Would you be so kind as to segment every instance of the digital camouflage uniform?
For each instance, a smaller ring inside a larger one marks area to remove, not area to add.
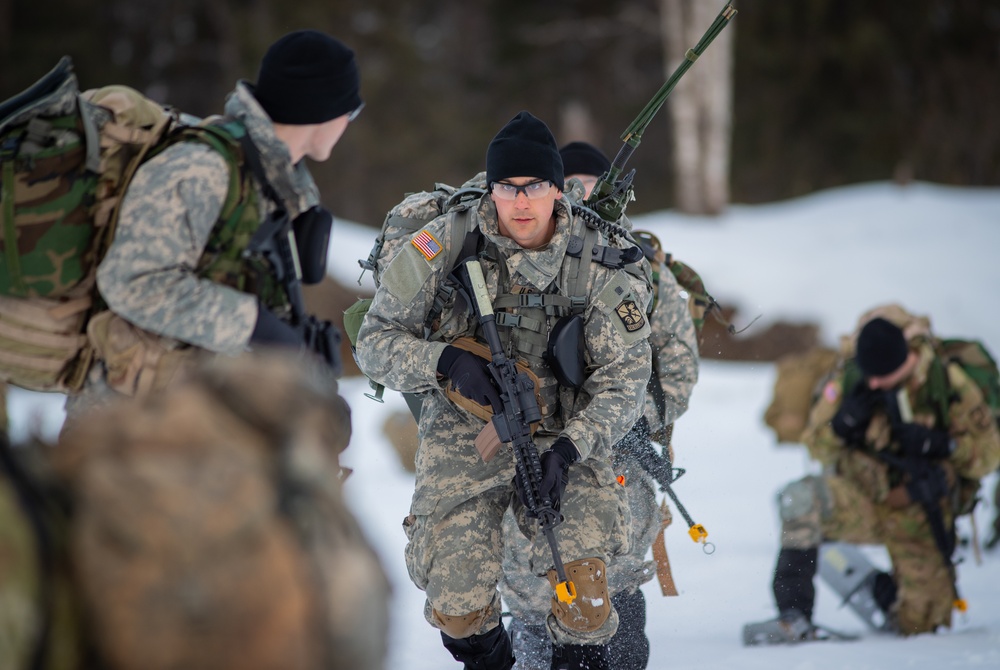
[[[675,421],[687,410],[690,396],[698,377],[697,335],[687,303],[673,274],[667,267],[660,266],[657,305],[650,319],[650,342],[655,368],[659,373],[658,381],[665,398],[662,418],[652,393],[646,394],[644,415],[653,434]],[[625,591],[633,592],[656,574],[656,562],[645,558],[663,523],[663,516],[657,501],[657,484],[628,450],[629,436],[615,444],[612,455],[614,471],[625,476],[625,487],[630,513],[630,550],[616,557],[608,567],[609,590],[614,594]],[[549,597],[540,580],[528,567],[528,542],[518,530],[513,513],[509,511],[504,518],[504,558],[501,591],[505,608],[518,620],[529,626],[538,626],[544,623],[549,606]],[[519,649],[516,640],[517,670],[548,669],[550,660],[544,643],[539,653],[533,655],[530,643]],[[651,381],[658,380],[655,372]]]
[[[534,532],[536,524],[526,521],[513,487],[514,454],[505,448],[484,464],[472,443],[485,424],[447,399],[435,369],[446,343],[476,333],[475,316],[449,301],[440,318],[441,341],[424,340],[424,323],[440,285],[449,272],[449,248],[464,241],[453,238],[448,214],[424,227],[444,249],[430,260],[413,244],[406,245],[389,265],[358,335],[357,357],[363,371],[374,380],[401,392],[425,393],[418,432],[420,443],[416,456],[416,488],[404,526],[409,540],[404,556],[412,581],[428,594],[424,615],[433,626],[442,628],[436,613],[454,617],[483,612],[477,635],[499,625],[503,513],[512,505],[526,532]],[[631,299],[643,312],[651,296],[648,285],[622,271],[583,261],[579,272],[588,274],[584,334],[589,375],[578,393],[558,385],[551,370],[537,356],[529,361],[551,403],[534,438],[540,452],[548,449],[560,434],[571,438],[582,458],[569,468],[569,484],[560,503],[565,521],[555,529],[563,562],[596,557],[606,562],[628,549],[626,500],[611,466],[611,448],[638,418],[651,364],[646,319],[628,324],[614,311]],[[537,293],[568,282],[566,250],[572,235],[583,236],[583,220],[572,216],[565,198],[555,201],[556,233],[542,249],[526,250],[499,233],[496,209],[488,194],[470,214],[487,240],[505,260],[511,280],[501,293],[511,293],[514,285]],[[549,615],[548,626],[557,644],[604,644],[615,632],[618,617],[613,611],[599,629],[589,633],[571,630]],[[540,532],[529,549],[531,570],[541,577],[552,567],[552,554]],[[497,299],[499,277],[497,263],[487,258],[482,261],[491,300]],[[516,345],[517,329],[500,328],[505,347]],[[550,597],[553,590],[543,582],[539,586]]]
[[[210,352],[234,355],[245,350],[255,326],[258,309],[256,296],[199,276],[197,269],[228,193],[231,173],[225,157],[199,141],[176,143],[145,163],[136,173],[124,198],[115,239],[98,269],[98,287],[111,312],[162,340],[158,342],[168,350],[184,344]],[[304,160],[293,166],[286,146],[274,134],[272,123],[243,81],[226,101],[225,114],[243,123],[259,152],[266,175],[292,218],[319,202],[319,193]],[[114,393],[107,383],[103,364],[95,364],[81,393],[67,399],[67,418],[70,422],[93,406],[105,403]],[[257,191],[261,221],[275,207]]]
[[[847,448],[829,425],[838,408],[843,390],[843,375],[826,384],[812,412],[803,439],[812,456],[824,464],[829,474],[793,482],[778,495],[782,521],[782,548],[793,549],[814,549],[823,541],[885,544],[890,556],[898,595],[891,614],[901,634],[932,631],[939,626],[950,626],[954,594],[951,574],[936,544],[925,512],[919,503],[909,502],[897,471],[875,455],[879,451],[896,454],[899,446],[892,441],[890,420],[883,409],[877,409],[865,435],[866,449]],[[942,462],[954,497],[978,487],[978,480],[995,469],[1000,461],[1000,434],[978,387],[955,363],[946,368],[954,400],[949,406],[949,431],[957,447],[948,459]],[[917,344],[918,363],[913,373],[903,382],[916,423],[937,428],[927,389],[927,374],[935,354],[927,342]],[[941,506],[946,528],[952,528],[955,509],[961,504],[943,499]],[[965,487],[955,484],[965,478]]]

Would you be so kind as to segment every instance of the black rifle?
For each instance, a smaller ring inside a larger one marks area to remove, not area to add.
[[[534,384],[528,375],[517,370],[515,363],[504,353],[481,266],[478,260],[469,260],[464,265],[463,282],[473,298],[472,304],[488,344],[492,359],[488,366],[498,388],[503,405],[502,411],[493,415],[492,422],[499,440],[512,445],[517,473],[523,485],[523,501],[529,516],[537,518],[550,547],[557,576],[556,595],[561,602],[572,603],[576,597],[576,587],[567,578],[556,540],[554,529],[561,523],[562,517],[547,500],[542,500],[539,494],[542,473],[538,450],[532,439],[531,424],[541,420],[541,414],[535,394]]]
[[[956,544],[955,527],[946,528],[940,502],[949,492],[947,477],[939,462],[919,456],[909,456],[888,453],[888,449],[877,452],[880,458],[890,466],[904,474],[905,478],[904,484],[911,501],[918,503],[924,510],[936,544],[943,561],[951,576],[956,602],[962,601],[957,589],[957,577],[952,557]],[[894,439],[904,420],[897,393],[887,390],[884,394],[886,409],[892,428],[892,432]]]
[[[657,483],[661,491],[665,492],[673,501],[688,525],[688,532],[694,543],[702,542],[705,553],[714,553],[714,544],[707,542],[708,533],[702,524],[695,523],[673,490],[672,483],[682,476],[687,470],[674,467],[665,450],[664,454],[657,452],[650,439],[648,422],[643,416],[626,438],[630,440],[628,450],[639,464]],[[666,434],[668,438],[672,432],[672,423],[667,428]]]
[[[291,310],[290,325],[301,334],[306,347],[320,356],[332,370],[334,375],[339,377],[343,371],[339,353],[341,337],[337,328],[328,321],[322,320],[306,313],[302,291],[302,273],[295,241],[293,224],[285,211],[279,208],[273,212],[257,231],[248,245],[248,251],[257,254],[270,264],[272,275],[284,288]]]

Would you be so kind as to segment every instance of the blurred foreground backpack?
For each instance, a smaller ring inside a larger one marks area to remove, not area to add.
[[[110,86],[80,93],[71,60],[65,56],[56,67],[30,88],[0,104],[0,266],[0,379],[31,390],[56,391],[78,388],[89,365],[84,326],[93,304],[96,267],[112,240],[121,196],[147,151],[156,144],[177,120],[177,115],[126,86]]]
[[[70,566],[78,634],[101,663],[60,666],[68,668],[104,667],[119,670],[372,670],[384,668],[390,589],[378,558],[343,499],[339,455],[350,437],[350,411],[329,374],[285,356],[249,355],[234,359],[217,357],[168,390],[141,400],[123,400],[74,424],[48,458],[50,477],[62,489],[71,521],[57,536]],[[25,618],[24,612],[50,611],[23,597],[17,604],[0,598],[0,632]],[[47,650],[66,636],[49,636]],[[0,580],[10,579],[10,571],[0,570]]]

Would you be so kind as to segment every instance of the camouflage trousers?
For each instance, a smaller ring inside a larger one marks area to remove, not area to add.
[[[645,559],[662,525],[662,514],[659,507],[654,482],[635,460],[616,451],[613,458],[614,471],[625,478],[624,489],[628,504],[629,550],[613,558],[608,565],[608,584],[611,595],[624,591],[633,592],[656,574],[655,561]],[[503,576],[500,585],[504,606],[516,618],[527,624],[536,626],[544,623],[551,605],[551,592],[546,588],[547,580],[534,574],[528,562],[530,543],[520,530],[514,514],[508,511],[503,520],[504,545]]]
[[[932,631],[938,626],[950,627],[954,595],[952,577],[937,546],[924,509],[918,503],[906,503],[896,506],[886,502],[875,502],[850,480],[836,476],[812,476],[790,483],[779,494],[779,505],[782,521],[782,548],[810,550],[824,541],[839,541],[857,544],[883,544],[888,551],[898,592],[894,610],[900,632],[906,635]],[[948,505],[942,500],[942,510],[946,529],[954,522]]]
[[[442,512],[437,509],[426,515],[411,514],[403,521],[408,540],[404,556],[410,577],[416,586],[426,592],[425,617],[431,625],[440,628],[434,611],[453,617],[483,611],[483,619],[478,629],[480,634],[495,628],[500,622],[501,603],[498,585],[501,581],[506,542],[515,536],[520,544],[517,554],[534,583],[524,588],[531,602],[544,602],[537,611],[544,613],[536,620],[545,623],[557,644],[605,644],[617,631],[618,619],[615,611],[596,631],[586,632],[569,629],[548,612],[553,590],[544,576],[553,565],[552,554],[544,535],[537,531],[537,522],[526,517],[512,485],[494,487]],[[587,558],[598,558],[608,563],[627,549],[627,507],[619,486],[602,483],[587,461],[570,466],[569,483],[560,503],[563,521],[555,530],[561,557],[564,563]],[[510,526],[505,534],[504,515],[511,517]]]

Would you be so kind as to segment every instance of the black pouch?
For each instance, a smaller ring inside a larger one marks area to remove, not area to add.
[[[332,231],[333,218],[330,212],[321,206],[315,206],[303,212],[292,222],[302,274],[302,283],[308,285],[318,284],[325,277],[330,236]]]
[[[574,315],[561,318],[552,330],[549,337],[545,359],[561,385],[575,389],[579,389],[586,379],[585,367],[584,321],[582,315]]]

